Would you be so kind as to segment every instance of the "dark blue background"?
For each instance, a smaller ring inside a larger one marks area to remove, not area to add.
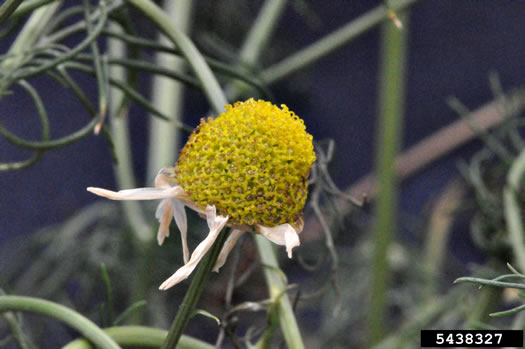
[[[434,1],[422,0],[412,9],[408,26],[409,36],[406,117],[402,147],[407,147],[455,120],[458,116],[445,105],[446,96],[456,96],[473,109],[493,98],[488,83],[488,72],[498,72],[505,88],[520,86],[525,79],[525,41],[523,37],[525,22],[525,2],[516,0],[489,0],[469,1],[447,0]],[[308,130],[316,139],[333,138],[338,146],[332,169],[337,184],[345,188],[373,168],[377,89],[379,32],[376,28],[313,65],[272,86],[277,102],[286,104],[305,120]],[[0,174],[0,243],[13,236],[28,235],[41,228],[61,221],[97,198],[84,189],[89,186],[114,188],[112,160],[104,137],[90,135],[79,142],[64,148],[47,152],[37,164],[28,169]],[[274,62],[320,38],[378,5],[380,1],[311,1],[311,8],[319,18],[319,25],[312,28],[289,6],[276,32],[276,39],[269,44],[282,50],[270,50],[265,63]],[[478,145],[468,146],[431,166],[415,177],[405,182],[402,189],[402,210],[417,215],[421,208],[456,171],[457,156],[468,156]],[[45,101],[51,120],[52,138],[58,138],[82,127],[89,119],[71,93],[48,79],[33,80]],[[0,99],[0,121],[13,132],[28,139],[38,139],[40,130],[35,128],[37,116],[30,100],[19,88],[13,88],[15,94]],[[130,115],[138,183],[152,185],[152,178],[144,178],[147,119],[140,108],[135,108]],[[187,124],[195,125],[208,107],[199,92],[190,91],[185,115]],[[30,155],[0,139],[0,161],[19,161]],[[78,75],[87,85],[94,102],[97,94],[92,79]],[[8,43],[0,43],[4,53]],[[253,15],[258,10],[254,4]]]

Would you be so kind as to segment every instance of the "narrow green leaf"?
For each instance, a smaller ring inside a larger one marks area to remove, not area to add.
[[[221,322],[219,318],[216,316],[205,310],[201,309],[196,309],[191,317],[193,317],[197,315],[201,315],[209,318],[215,320],[218,326],[220,326]]]

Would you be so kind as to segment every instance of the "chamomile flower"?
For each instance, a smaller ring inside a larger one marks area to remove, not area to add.
[[[261,234],[274,243],[285,246],[289,257],[293,256],[292,249],[300,244],[298,235],[303,229],[303,209],[307,194],[307,179],[315,157],[311,135],[306,132],[303,121],[284,105],[280,108],[266,101],[249,100],[225,106],[226,111],[215,118],[203,119],[181,151],[176,167],[169,167],[160,170],[155,179],[155,187],[123,190],[117,192],[91,187],[86,190],[101,196],[115,200],[161,200],[156,212],[156,217],[160,222],[157,239],[160,246],[168,235],[170,222],[174,219],[181,234],[184,265],[161,285],[160,289],[165,290],[187,278],[214,243],[222,228],[228,225],[232,230],[221,251],[214,268],[216,272],[225,262],[229,253],[243,233],[248,232]],[[198,245],[190,256],[187,241],[187,223],[185,207],[195,210],[207,220],[210,231],[207,237]]]

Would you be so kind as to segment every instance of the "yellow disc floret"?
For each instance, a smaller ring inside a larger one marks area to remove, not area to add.
[[[215,204],[218,214],[230,216],[229,221],[232,225],[253,225],[258,224],[270,227],[286,223],[293,224],[300,219],[307,195],[307,178],[315,158],[311,135],[306,133],[303,121],[283,104],[280,108],[266,101],[251,99],[226,106],[226,110],[215,119],[202,119],[201,123],[190,137],[180,154],[175,173],[177,182],[188,194],[193,202],[201,208]]]

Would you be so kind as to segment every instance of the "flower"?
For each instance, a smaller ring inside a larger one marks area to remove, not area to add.
[[[229,253],[243,233],[250,232],[261,234],[274,243],[285,246],[289,257],[293,256],[292,249],[300,244],[298,235],[302,230],[304,224],[302,211],[307,195],[307,179],[315,157],[311,135],[306,132],[303,121],[283,104],[280,108],[266,101],[250,99],[225,106],[226,111],[215,118],[203,119],[181,151],[176,167],[161,168],[155,179],[155,187],[123,190],[115,192],[99,188],[86,188],[92,193],[114,200],[145,200],[162,199],[156,211],[156,217],[160,222],[157,239],[160,246],[168,235],[170,222],[174,219],[180,231],[183,250],[184,265],[161,285],[160,289],[164,290],[187,278],[212,245],[224,226],[231,226],[232,230],[221,251],[214,267],[215,272],[224,264]],[[206,218],[210,231],[207,237],[198,245],[190,256],[187,241],[187,224],[185,206],[193,209]]]

